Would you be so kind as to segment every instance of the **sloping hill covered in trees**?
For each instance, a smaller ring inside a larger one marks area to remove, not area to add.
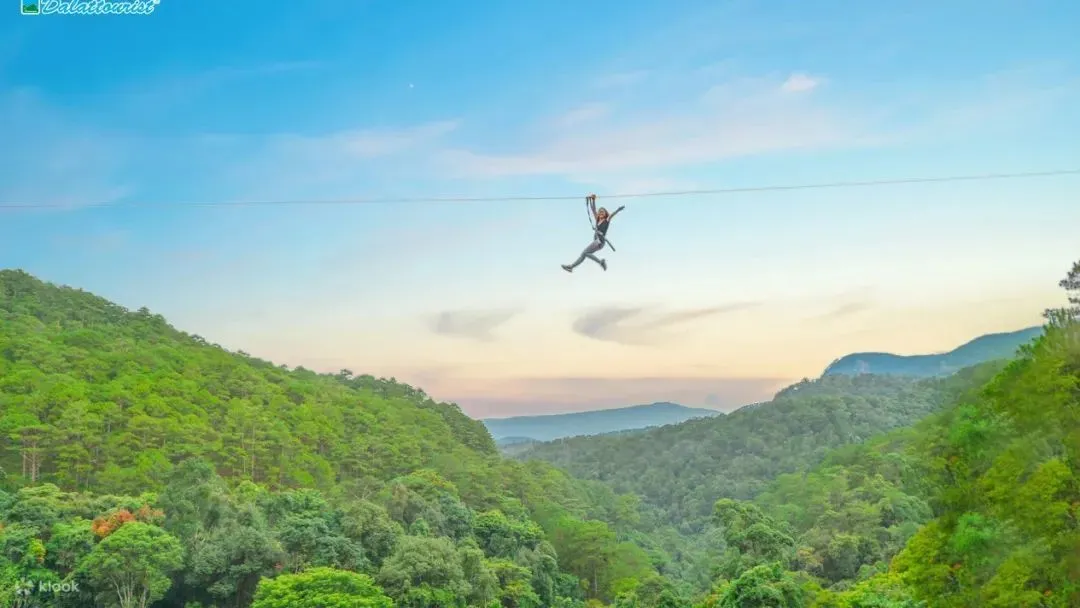
[[[0,587],[12,601],[18,580],[76,583],[81,592],[34,597],[55,606],[145,606],[164,596],[163,607],[250,606],[261,578],[290,573],[253,604],[260,608],[280,605],[296,589],[342,586],[384,592],[400,606],[576,605],[588,598],[610,599],[616,586],[653,576],[655,566],[641,549],[619,540],[616,528],[634,519],[635,501],[620,499],[604,486],[580,482],[547,465],[502,460],[483,424],[409,386],[346,372],[333,376],[286,368],[217,347],[176,330],[147,310],[132,312],[85,292],[48,285],[20,271],[2,271],[0,279],[0,465],[5,473],[0,500]],[[370,578],[341,578],[340,569]],[[305,573],[314,566],[336,569]]]
[[[726,415],[627,435],[572,438],[534,445],[514,456],[519,459],[548,461],[580,478],[605,482],[619,492],[639,494],[663,522],[676,525],[686,532],[700,532],[707,524],[715,501],[722,497],[746,499],[754,497],[777,475],[806,469],[818,463],[831,448],[864,440],[887,430],[910,425],[937,409],[943,400],[937,383],[882,376],[832,376],[813,381],[804,381],[780,392],[772,402]]]
[[[1017,361],[986,363],[931,384],[944,407],[916,425],[831,451],[817,468],[778,477],[752,503],[724,498],[715,503],[711,520],[721,534],[725,552],[715,562],[713,591],[694,605],[699,608],[1071,608],[1080,603],[1080,261],[1060,284],[1069,294],[1070,307],[1048,311],[1044,336],[1021,349]],[[823,384],[807,383],[787,389],[786,394],[821,391]],[[618,598],[617,606],[648,606],[630,593]]]
[[[1042,327],[1033,327],[1016,331],[980,336],[947,353],[918,355],[899,355],[887,353],[856,353],[844,356],[828,366],[822,375],[857,374],[898,375],[924,378],[949,375],[963,368],[994,360],[1013,358],[1019,347],[1030,342],[1042,333]]]
[[[1075,309],[1052,314],[1047,334],[1013,363],[984,365],[944,379],[916,382],[880,377],[831,378],[789,386],[771,403],[723,418],[738,424],[720,433],[698,421],[668,428],[681,455],[699,455],[679,469],[671,458],[652,473],[628,454],[618,454],[658,485],[661,476],[693,474],[691,466],[730,461],[692,479],[725,497],[698,511],[707,497],[681,485],[669,485],[677,508],[641,511],[634,496],[616,494],[605,483],[578,481],[544,463],[502,460],[483,427],[407,385],[344,373],[333,376],[283,369],[220,349],[172,329],[145,310],[133,314],[85,293],[45,285],[22,273],[0,272],[0,465],[0,606],[160,608],[392,608],[601,608],[1071,608],[1080,602],[1080,270],[1078,263],[1067,281]],[[874,427],[894,428],[930,409],[936,411],[917,425],[868,438]],[[691,603],[686,582],[699,582],[704,571],[710,584]],[[679,519],[690,535],[656,524]],[[422,430],[410,434],[403,420],[415,420]],[[770,470],[766,450],[781,460]]]
[[[171,328],[164,319],[143,309],[134,313],[84,292],[48,286],[22,273],[6,272],[0,276],[0,309],[3,313],[0,392],[3,431],[16,437],[17,448],[0,454],[0,464],[6,471],[24,471],[32,482],[43,478],[71,488],[129,492],[159,488],[171,463],[192,455],[210,458],[225,477],[242,477],[273,487],[311,486],[325,488],[339,481],[362,485],[369,479],[384,479],[428,466],[445,472],[452,462],[474,462],[497,453],[482,424],[468,418],[453,405],[436,403],[414,388],[365,377],[326,377],[301,369],[290,371],[241,354],[233,354]],[[474,484],[480,493],[486,484]],[[470,486],[469,479],[454,479]]]
[[[819,467],[805,473],[781,476],[751,503],[725,499],[717,502],[713,518],[723,529],[729,552],[719,561],[717,586],[700,607],[863,608],[1070,608],[1080,605],[1080,327],[1076,324],[1055,328],[996,375],[1001,366],[982,366],[950,381],[951,405],[914,427],[832,452]]]

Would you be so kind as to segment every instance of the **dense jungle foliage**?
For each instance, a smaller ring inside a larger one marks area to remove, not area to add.
[[[514,456],[524,461],[545,460],[580,478],[605,482],[619,491],[638,495],[667,521],[677,524],[685,533],[698,534],[709,524],[714,502],[720,498],[751,499],[778,475],[804,469],[820,461],[830,449],[863,440],[895,428],[911,425],[939,408],[943,402],[938,381],[886,376],[836,376],[798,383],[781,391],[771,402],[743,408],[722,417],[700,419],[630,434],[571,438],[533,445]]]
[[[601,484],[576,481],[550,465],[503,460],[483,424],[409,386],[343,371],[333,376],[287,369],[238,353],[234,354],[171,328],[164,319],[145,310],[131,312],[85,292],[49,285],[19,271],[0,272],[0,457],[5,491],[0,496],[0,588],[16,599],[60,605],[184,606],[277,606],[291,587],[363,584],[314,567],[349,571],[370,578],[399,605],[576,605],[591,597],[609,601],[621,579],[647,578],[655,571],[649,554],[617,537],[637,516],[636,498],[616,495]],[[77,583],[79,593],[15,594],[21,581]],[[258,581],[278,574],[302,576],[282,581],[256,599]]]
[[[48,285],[20,271],[0,271],[0,467],[0,606],[239,607],[268,608],[616,606],[622,608],[772,608],[1080,607],[1080,262],[1062,284],[1072,298],[1072,308],[1051,312],[1046,333],[1010,363],[984,365],[932,383],[859,376],[801,383],[731,419],[731,430],[707,431],[706,420],[571,447],[592,451],[594,471],[581,481],[546,463],[504,460],[481,423],[394,380],[286,369],[177,331],[146,310],[131,312],[81,291]],[[611,440],[637,442],[661,457],[651,464]]]

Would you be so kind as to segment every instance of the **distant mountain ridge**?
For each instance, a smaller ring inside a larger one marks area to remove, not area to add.
[[[877,352],[853,353],[836,360],[825,369],[822,376],[871,374],[880,375],[898,375],[924,378],[949,375],[963,368],[994,360],[1012,358],[1019,347],[1030,342],[1042,334],[1043,327],[1032,327],[1016,331],[983,335],[968,342],[947,353],[916,355],[900,355]]]
[[[719,416],[722,412],[701,408],[694,408],[666,402],[620,408],[569,413],[481,420],[494,439],[502,445],[520,444],[529,441],[549,441],[573,436],[596,435],[681,423],[692,419]]]

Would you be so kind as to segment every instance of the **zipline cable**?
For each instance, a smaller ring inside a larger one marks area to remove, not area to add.
[[[93,208],[126,207],[153,208],[158,207],[237,207],[260,206],[315,206],[387,204],[522,202],[581,200],[582,196],[503,196],[491,197],[364,198],[329,200],[278,200],[195,202],[169,202],[149,203],[127,202],[93,202],[82,204],[36,203],[18,202],[0,203],[0,210],[80,209]],[[785,185],[633,193],[601,195],[601,199],[629,199],[737,194],[822,189],[831,189],[916,184],[1037,178],[1076,175],[1080,175],[1080,169],[1068,169],[1032,172],[1000,173],[935,177],[922,177]]]

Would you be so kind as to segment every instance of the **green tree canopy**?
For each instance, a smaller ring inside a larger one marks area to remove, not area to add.
[[[369,576],[352,572],[321,567],[294,574],[289,574],[270,579],[264,579],[260,582],[251,608],[393,608],[393,601],[385,595]]]

